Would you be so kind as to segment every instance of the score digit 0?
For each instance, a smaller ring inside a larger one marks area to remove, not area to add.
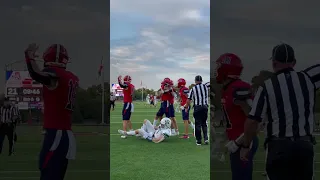
[[[37,95],[41,94],[41,93],[40,89],[23,89],[23,94],[26,95]]]

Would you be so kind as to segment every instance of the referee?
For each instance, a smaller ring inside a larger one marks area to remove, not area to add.
[[[116,97],[112,92],[110,95],[110,110],[112,107],[112,112],[114,110]]]
[[[208,89],[206,85],[202,84],[202,77],[199,75],[195,77],[195,84],[196,84],[190,91],[187,102],[185,106],[186,109],[188,109],[190,105],[191,99],[193,102],[194,106],[194,110],[193,114],[195,121],[195,132],[196,142],[197,146],[202,144],[202,140],[201,129],[204,137],[204,144],[208,144],[209,143],[208,139],[207,128],[208,108]]]
[[[21,116],[20,111],[17,105],[15,104],[13,104],[14,109],[13,109],[15,117],[14,118],[14,123],[13,121],[14,125],[14,133],[15,131],[14,136],[14,142],[17,142],[17,135],[16,130],[17,124],[21,122]]]
[[[14,151],[14,143],[15,127],[15,123],[17,119],[17,116],[16,111],[14,106],[12,106],[8,98],[6,98],[5,97],[3,106],[1,106],[0,111],[0,115],[1,117],[0,122],[1,120],[0,135],[0,154],[2,151],[2,149],[5,136],[9,137],[8,138],[9,144],[9,156],[11,156]]]
[[[273,48],[271,60],[275,74],[269,79],[264,82],[258,89],[252,104],[252,108],[245,126],[244,145],[241,149],[241,158],[245,161],[252,137],[256,135],[259,122],[266,119],[266,129],[265,127],[267,154],[266,171],[270,180],[289,180],[294,179],[309,180],[313,180],[314,150],[315,140],[313,136],[314,112],[316,91],[320,86],[320,65],[318,64],[300,72],[295,71],[293,68],[296,62],[293,48],[287,44],[281,44]]]

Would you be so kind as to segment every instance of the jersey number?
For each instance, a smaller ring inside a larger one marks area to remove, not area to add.
[[[223,119],[226,123],[226,128],[228,129],[232,129],[232,124],[227,112],[223,104],[222,105],[223,115]]]
[[[71,78],[69,81],[68,87],[69,86],[68,92],[68,96],[66,108],[68,110],[73,111],[75,107],[76,92],[78,87],[78,83],[77,81],[73,81]]]

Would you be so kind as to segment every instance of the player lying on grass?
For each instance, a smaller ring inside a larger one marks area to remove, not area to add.
[[[161,118],[160,124],[158,127],[154,127],[149,120],[145,119],[141,128],[139,129],[127,132],[126,132],[122,130],[118,130],[118,132],[122,135],[126,136],[128,135],[133,136],[137,135],[142,137],[142,138],[155,143],[159,143],[163,141],[170,136],[171,136],[171,122],[170,118],[163,118],[162,120]]]

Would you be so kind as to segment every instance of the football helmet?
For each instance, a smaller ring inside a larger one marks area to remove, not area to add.
[[[165,117],[166,118],[162,118],[160,122],[160,127],[164,129],[171,129],[171,120],[169,118]]]
[[[67,63],[69,62],[69,58],[68,53],[66,49],[63,45],[59,44],[53,44],[49,46],[43,54],[44,66],[54,66],[59,67],[66,68]]]
[[[217,82],[218,83],[222,83],[229,78],[233,79],[237,79],[240,78],[243,68],[242,62],[240,58],[236,55],[231,53],[224,53],[226,54],[222,54],[216,61],[216,70],[214,75]]]
[[[127,82],[131,83],[132,78],[130,77],[132,76],[126,75],[123,80],[125,81],[123,82]]]
[[[186,80],[182,78],[181,78],[179,79],[178,80],[178,88],[179,88],[186,85]]]
[[[170,80],[169,83],[170,86],[173,86],[174,84],[172,80]]]
[[[172,80],[168,78],[164,78],[164,79],[161,83],[161,84],[166,86],[171,85],[173,85],[173,81]]]

